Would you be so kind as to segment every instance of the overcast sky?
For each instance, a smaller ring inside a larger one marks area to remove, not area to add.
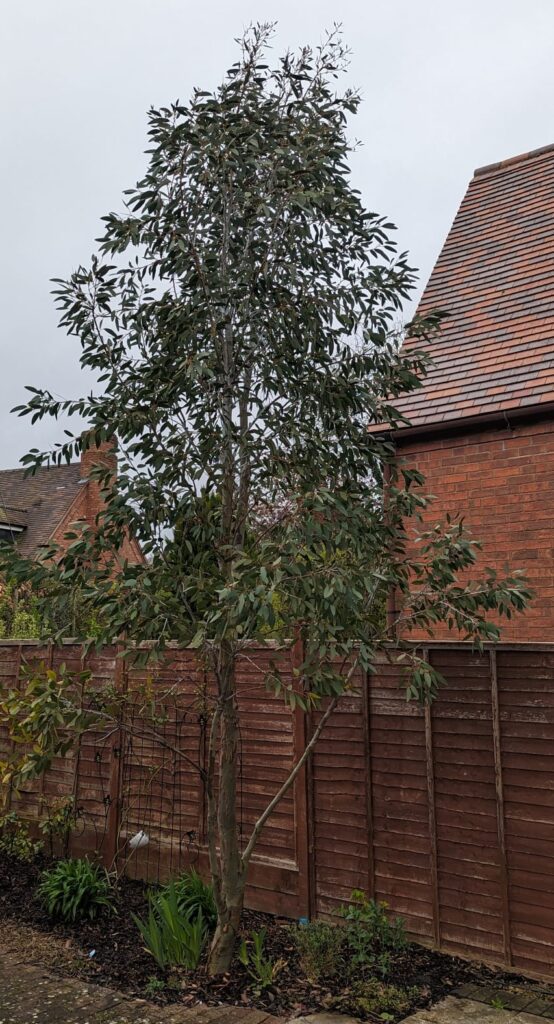
[[[54,424],[35,426],[8,413],[24,397],[24,384],[44,386],[65,397],[83,390],[77,342],[60,332],[50,292],[50,277],[67,275],[80,263],[88,263],[103,213],[119,208],[122,190],[133,185],[145,166],[146,110],[187,96],[194,85],[212,89],[238,54],[233,40],[253,20],[278,20],[275,51],[319,40],[323,31],[339,19],[353,52],[349,80],[362,90],[364,103],[352,129],[364,145],[353,160],[353,174],[369,207],[391,218],[398,225],[398,237],[425,283],[474,167],[554,142],[554,0],[276,0],[3,0],[1,5],[0,80],[2,242],[1,257],[0,468],[13,467],[30,447],[46,447],[61,434]]]

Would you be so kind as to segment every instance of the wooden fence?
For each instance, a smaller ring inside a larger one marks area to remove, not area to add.
[[[354,888],[362,888],[404,917],[411,935],[445,950],[506,965],[542,977],[554,978],[554,645],[502,645],[478,655],[463,645],[442,643],[429,646],[430,658],[449,683],[430,710],[406,702],[397,670],[383,662],[369,680],[359,677],[360,692],[346,696],[326,727],[309,766],[268,824],[253,865],[248,904],[290,917],[333,916]],[[206,808],[201,781],[188,762],[174,754],[177,746],[193,761],[205,762],[205,676],[191,651],[172,650],[154,680],[135,670],[125,679],[115,648],[89,657],[87,664],[98,686],[115,682],[135,694],[142,687],[175,691],[155,735],[129,730],[86,738],[76,756],[56,762],[45,778],[28,786],[13,803],[23,815],[36,820],[57,797],[73,794],[79,815],[71,846],[74,854],[99,850],[107,864],[116,856],[130,874],[151,879],[169,877],[190,863],[205,867]],[[240,665],[239,681],[242,724],[240,822],[245,837],[314,727],[316,717],[290,711],[262,687],[263,674],[275,652],[263,647],[250,649]],[[81,668],[81,650],[72,644],[54,649],[6,642],[0,646],[0,685],[16,685],[22,661],[39,660]],[[149,843],[131,855],[128,840],[143,829]],[[293,671],[289,653],[281,655],[284,671]],[[0,748],[6,749],[6,734],[0,731]]]

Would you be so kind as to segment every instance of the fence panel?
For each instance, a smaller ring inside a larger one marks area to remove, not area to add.
[[[179,873],[186,866],[198,860],[203,828],[203,792],[198,768],[202,766],[203,756],[202,750],[206,720],[205,697],[205,674],[192,651],[171,650],[162,665],[154,669],[130,670],[127,683],[130,705],[121,740],[121,783],[117,850],[120,866],[126,865],[129,874],[151,880],[164,880]],[[128,842],[140,833],[144,833],[149,842],[133,851]],[[144,714],[150,704],[156,707],[154,719]]]
[[[491,680],[491,663],[488,653],[476,654],[454,651],[439,651],[432,654],[433,664],[449,681],[431,712],[435,782],[438,877],[438,896],[440,912],[438,942],[445,949],[467,949],[476,957],[483,956],[496,960],[504,959],[506,950],[503,929],[503,857],[499,842],[499,809],[496,788]]]
[[[368,803],[368,750],[364,726],[364,698],[356,695],[347,695],[340,703],[336,711],[326,724],[313,755],[311,770],[311,805],[313,809],[312,840],[313,871],[312,882],[315,891],[312,895],[312,907],[316,916],[336,914],[355,888],[367,890],[370,884],[369,830],[370,822]],[[312,727],[316,726],[320,715],[314,713]],[[359,683],[363,686],[364,680],[360,673]]]
[[[508,870],[510,935],[513,964],[521,970],[548,975],[553,974],[554,946],[554,652],[528,650],[499,651],[497,656],[507,859]]]
[[[353,888],[362,888],[404,917],[410,934],[443,949],[511,966],[544,977],[554,977],[554,645],[500,645],[479,655],[463,644],[430,644],[429,655],[448,683],[430,710],[406,702],[399,670],[383,659],[369,680],[358,677],[358,690],[347,694],[326,726],[313,757],[268,824],[252,865],[247,901],[250,907],[293,917],[334,916]],[[42,780],[26,785],[10,804],[35,823],[54,800],[74,796],[78,823],[72,841],[73,854],[99,852],[108,865],[116,859],[130,874],[152,880],[173,876],[190,863],[207,870],[205,793],[196,765],[205,766],[210,680],[193,651],[173,649],[155,670],[125,672],[115,646],[82,662],[80,646],[67,644],[59,648],[14,642],[0,645],[0,687],[17,686],[22,665],[34,663],[90,670],[95,685],[128,688],[131,709],[123,727],[87,736],[75,756],[57,760]],[[266,673],[276,658],[288,683],[300,651],[278,652],[268,644],[244,651],[236,673],[242,725],[240,760],[239,827],[243,843],[318,722],[318,713],[292,712],[263,686]],[[141,711],[153,695],[163,696],[164,713],[149,723]],[[129,842],[142,829],[149,843],[133,853]],[[10,751],[6,728],[0,725],[0,757]]]
[[[375,868],[375,898],[388,902],[404,919],[411,934],[425,940],[433,938],[428,790],[426,771],[424,714],[418,706],[406,701],[399,669],[383,662],[369,681],[369,742],[371,757],[371,767],[373,822],[373,856]]]

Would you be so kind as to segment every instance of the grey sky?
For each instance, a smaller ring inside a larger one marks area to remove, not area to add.
[[[368,206],[396,221],[401,246],[408,249],[425,282],[474,167],[554,142],[554,0],[270,0],[60,0],[3,0],[1,7],[0,88],[2,238],[1,259],[0,468],[14,466],[29,447],[47,447],[62,431],[52,423],[35,426],[9,415],[9,409],[24,398],[24,384],[43,385],[64,396],[77,395],[85,383],[78,366],[78,344],[58,330],[48,279],[69,274],[79,263],[87,263],[104,213],[120,207],[121,190],[132,185],[143,170],[147,107],[187,97],[193,85],[213,87],[237,55],[233,39],[252,20],[278,20],[275,50],[317,40],[338,19],[353,53],[349,81],[363,90],[364,104],[353,128],[364,145],[354,160],[354,176]]]

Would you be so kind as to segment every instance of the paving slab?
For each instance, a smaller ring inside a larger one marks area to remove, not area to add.
[[[345,1014],[330,1012],[320,1012],[293,1019],[289,1024],[360,1024],[358,1019]]]
[[[475,1000],[450,996],[433,1007],[418,1012],[406,1018],[402,1024],[545,1024],[545,1017],[518,1011],[498,1009]]]

